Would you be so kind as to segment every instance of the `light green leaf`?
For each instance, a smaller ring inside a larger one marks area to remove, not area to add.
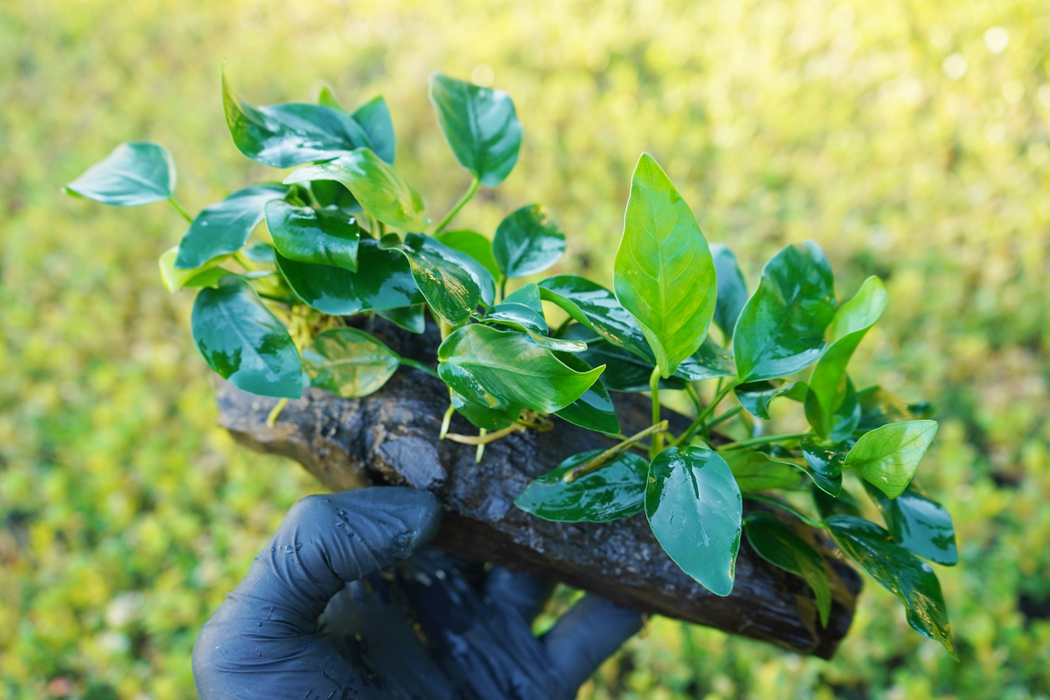
[[[185,270],[201,267],[214,258],[235,253],[244,246],[252,232],[264,218],[264,210],[267,202],[285,197],[289,189],[283,185],[265,184],[248,187],[235,192],[225,199],[202,210],[195,218],[179,244],[179,254],[175,264],[176,269]]]
[[[492,254],[491,243],[488,238],[479,233],[467,230],[443,231],[434,237],[445,245],[468,255],[482,265],[496,280],[500,275],[500,270]]]
[[[896,498],[903,492],[914,475],[918,465],[937,432],[937,421],[921,420],[889,424],[864,434],[851,449],[844,462],[844,468],[855,468],[863,478],[877,487],[890,498]]]
[[[259,241],[244,248],[242,252],[245,258],[254,262],[262,263],[275,266],[274,247],[270,244]]]
[[[557,522],[610,522],[642,512],[649,464],[647,460],[630,452],[621,453],[616,459],[597,470],[569,482],[563,480],[566,473],[600,454],[603,450],[592,450],[569,457],[551,471],[533,480],[514,502],[518,508],[546,520]]]
[[[492,244],[492,253],[497,264],[506,278],[520,278],[543,271],[554,265],[565,252],[565,236],[552,221],[546,208],[537,204],[522,207],[505,217],[496,230]]]
[[[280,200],[267,202],[265,209],[266,223],[276,249],[285,258],[299,262],[329,265],[357,271],[357,252],[361,234],[355,218],[337,209],[319,210],[308,207],[297,207]]]
[[[822,627],[827,627],[832,601],[830,588],[823,560],[815,549],[792,531],[789,526],[770,513],[758,511],[749,514],[743,524],[750,544],[761,557],[773,565],[799,576],[806,580],[814,592],[817,607]]]
[[[180,270],[173,267],[178,256],[180,246],[176,245],[166,251],[158,258],[158,263],[163,282],[171,294],[188,285],[186,284],[204,272],[216,268],[230,256],[222,256],[211,260],[202,267],[188,270]]]
[[[731,450],[721,454],[732,471],[741,492],[752,492],[794,487],[799,484],[801,477],[797,464],[781,459],[775,459],[762,451]]]
[[[131,142],[118,145],[105,159],[93,165],[79,177],[65,187],[67,193],[81,196],[109,205],[130,207],[166,200],[173,196],[176,182],[176,169],[170,153],[160,145],[150,142]]]
[[[310,378],[312,386],[326,389],[344,398],[356,398],[366,396],[380,389],[396,371],[400,362],[399,356],[370,334],[353,328],[343,327],[320,332],[302,353],[303,367]]]
[[[725,344],[728,345],[733,335],[735,325],[740,314],[749,297],[747,286],[734,254],[725,244],[714,243],[709,246],[715,267],[717,279],[717,297],[714,315],[714,320],[725,336]]]

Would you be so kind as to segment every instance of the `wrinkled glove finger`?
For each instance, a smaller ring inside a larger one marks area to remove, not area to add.
[[[486,578],[484,585],[484,593],[493,603],[506,610],[517,613],[530,626],[549,598],[555,587],[553,582],[524,573],[512,571],[501,567],[493,567]]]
[[[583,598],[558,621],[542,638],[552,663],[573,687],[577,688],[591,676],[603,662],[627,640],[641,629],[642,621],[640,613],[616,605],[601,598],[588,595]]]

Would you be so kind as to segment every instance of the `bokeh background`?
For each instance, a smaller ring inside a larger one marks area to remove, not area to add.
[[[850,635],[832,662],[798,657],[764,645],[658,618],[581,690],[580,698],[1026,698],[1050,697],[1050,500],[1048,311],[1050,235],[1050,4],[1047,0],[884,0],[609,0],[605,2],[513,0],[8,0],[0,10],[0,698],[168,699],[194,697],[189,654],[199,627],[243,574],[290,504],[318,487],[293,463],[249,453],[214,426],[213,384],[190,339],[191,293],[167,295],[154,261],[186,228],[165,204],[124,211],[61,196],[59,188],[124,140],[155,139],[171,149],[180,171],[178,197],[194,211],[257,179],[275,177],[234,150],[222,117],[219,80],[222,61],[238,93],[255,104],[311,100],[325,83],[350,107],[382,93],[394,111],[398,165],[425,195],[433,212],[443,213],[469,183],[445,146],[426,97],[427,74],[434,70],[510,90],[526,130],[519,166],[504,185],[468,205],[458,223],[491,233],[502,214],[533,200],[549,205],[570,237],[570,255],[559,266],[608,283],[633,165],[642,149],[655,154],[694,210],[709,240],[730,243],[754,286],[763,261],[786,243],[815,238],[837,269],[839,299],[849,298],[867,274],[881,274],[890,292],[890,309],[861,347],[853,373],[859,387],[877,382],[907,400],[935,402],[942,427],[918,477],[953,513],[962,554],[958,568],[939,568],[962,664],[909,630],[896,600],[869,580]]]

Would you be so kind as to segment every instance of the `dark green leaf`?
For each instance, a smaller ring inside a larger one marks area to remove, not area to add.
[[[575,275],[562,275],[545,279],[538,283],[541,298],[557,305],[569,314],[574,320],[597,333],[608,342],[615,346],[627,349],[641,357],[652,360],[653,356],[638,325],[627,310],[621,306],[612,293],[600,285]]]
[[[295,399],[302,395],[302,371],[299,354],[286,329],[265,305],[247,282],[236,275],[228,275],[220,281],[217,288],[205,288],[198,294],[192,313],[191,324],[194,340],[210,367],[236,387],[255,395]]]
[[[547,335],[549,329],[544,318],[534,310],[527,305],[515,302],[506,302],[495,306],[485,315],[484,321],[501,323],[542,335]],[[579,349],[585,349],[586,345],[582,343]]]
[[[361,238],[358,250],[358,269],[356,273],[345,269],[326,265],[316,265],[289,260],[278,254],[276,258],[278,267],[297,296],[305,303],[318,310],[331,315],[350,315],[370,310],[395,309],[423,303],[424,299],[416,286],[409,264],[399,252],[379,249],[377,242],[369,238]]]
[[[741,312],[734,334],[734,350],[738,374],[742,381],[751,382],[787,376],[806,367],[817,359],[825,348],[824,335],[835,314],[834,282],[832,272],[824,253],[816,243],[809,241],[804,244],[787,246],[766,263],[759,287]]]
[[[517,303],[526,305],[542,317],[544,313],[539,287],[533,282],[522,287],[507,295],[503,301],[505,303]]]
[[[322,180],[335,180],[348,188],[367,214],[389,225],[409,231],[421,231],[429,225],[430,221],[425,215],[425,206],[421,195],[390,165],[386,163],[368,148],[360,148],[329,162],[304,166],[292,172],[285,180],[285,184]]]
[[[895,499],[889,499],[877,488],[866,482],[862,482],[869,496],[881,513],[894,540],[913,554],[946,566],[954,566],[958,561],[955,533],[951,516],[941,504],[933,500],[914,482],[910,483],[903,493]]]
[[[717,596],[728,596],[734,587],[735,563],[741,536],[742,496],[730,468],[718,454],[705,448],[687,447],[681,450],[673,447],[662,451],[651,463],[645,497],[645,511],[654,534],[667,554],[686,573]]]
[[[831,496],[814,484],[810,490],[816,507],[822,518],[826,519],[833,515],[849,515],[860,517],[861,515],[859,504],[848,490],[841,488],[838,496]]]
[[[164,252],[158,260],[159,267],[163,282],[170,293],[174,293],[185,286],[192,280],[204,272],[215,268],[230,256],[223,256],[212,260],[201,267],[188,270],[180,270],[173,267],[178,256],[179,249],[177,245]]]
[[[438,241],[445,245],[468,255],[482,265],[495,279],[499,277],[500,271],[492,254],[491,243],[488,238],[479,233],[467,230],[457,230],[455,231],[444,231],[435,236]]]
[[[429,93],[445,138],[458,162],[486,187],[496,187],[507,177],[516,163],[521,142],[522,126],[516,115],[512,100],[506,92],[480,87],[436,73],[431,75]]]
[[[938,580],[931,567],[894,542],[889,533],[876,525],[860,518],[844,515],[835,515],[826,520],[835,540],[845,553],[855,561],[880,584],[892,593],[906,606],[908,623],[922,635],[941,643],[956,661],[958,657],[953,645],[946,607]]]
[[[751,492],[793,487],[798,485],[801,479],[798,465],[783,458],[776,459],[763,452],[750,450],[731,450],[721,454],[732,471],[741,492]]]
[[[606,365],[606,369],[601,376],[600,381],[609,391],[628,392],[650,391],[649,381],[654,364],[624,349],[614,346],[603,340],[592,340],[587,342],[587,349],[579,353],[579,357],[593,367]],[[658,386],[662,389],[682,390],[686,386],[678,376],[661,380]]]
[[[717,275],[717,297],[714,315],[714,320],[724,334],[727,346],[732,338],[736,322],[749,297],[747,286],[734,254],[725,244],[713,243],[710,248]]]
[[[561,258],[565,250],[565,236],[552,221],[546,208],[537,204],[522,207],[505,217],[496,230],[492,244],[492,253],[497,264],[505,277],[510,278],[524,277],[548,269]]]
[[[344,327],[324,331],[316,336],[310,346],[302,352],[303,366],[311,381],[312,386],[326,389],[345,398],[356,398],[369,395],[381,388],[397,370],[400,360],[399,356],[370,334],[353,328]]]
[[[249,260],[260,263],[275,265],[276,263],[274,255],[274,247],[270,244],[262,242],[258,242],[243,248],[243,255]]]
[[[845,375],[845,392],[841,403],[835,410],[831,417],[831,426],[827,439],[833,442],[841,442],[848,439],[854,432],[861,419],[861,409],[856,397],[856,391],[850,376]],[[807,395],[807,402],[812,392]]]
[[[750,544],[761,557],[773,565],[804,578],[813,590],[822,627],[827,626],[832,603],[831,592],[823,560],[816,550],[792,531],[789,526],[770,513],[757,511],[749,514],[743,524]]]
[[[732,354],[707,337],[696,352],[683,360],[673,375],[690,381],[697,381],[735,375]]]
[[[463,322],[475,312],[480,302],[491,303],[494,297],[494,282],[482,265],[467,255],[442,244],[432,237],[422,234],[409,233],[402,244],[395,246],[409,261],[414,279],[421,292],[434,311],[450,324],[454,326]]]
[[[267,203],[265,208],[266,222],[276,250],[285,258],[299,262],[328,265],[357,270],[357,252],[361,234],[355,218],[337,209],[318,210],[308,207],[295,207],[279,199]]]
[[[796,401],[803,401],[807,392],[807,385],[803,382],[794,382],[784,383],[778,386],[768,380],[737,385],[734,391],[739,402],[750,414],[766,420],[770,420],[769,407],[772,400],[780,396]]]
[[[377,96],[354,111],[352,117],[363,129],[369,138],[372,150],[385,162],[393,164],[395,156],[395,139],[393,123],[387,106],[382,96]]]
[[[516,507],[546,520],[558,522],[610,522],[637,514],[642,511],[649,465],[647,460],[627,451],[602,468],[568,483],[563,478],[568,471],[600,454],[603,450],[593,450],[569,457],[551,471],[533,480],[515,501]]]
[[[136,206],[165,200],[173,197],[176,181],[176,169],[170,153],[160,145],[150,142],[131,142],[118,145],[105,159],[93,165],[65,188],[68,193],[85,197],[103,203],[118,206]]]
[[[322,208],[335,208],[349,214],[361,213],[363,209],[350,191],[342,183],[332,180],[316,180],[309,183],[309,187],[318,205]]]
[[[422,334],[425,330],[426,325],[424,312],[425,308],[425,304],[418,304],[416,305],[393,309],[389,309],[375,310],[378,315],[394,323],[404,329],[416,334]]]
[[[807,472],[821,490],[833,497],[837,497],[842,492],[842,468],[848,449],[846,445],[840,444],[835,444],[827,446],[821,445],[810,438],[804,438],[800,445],[803,457],[808,467]]]
[[[638,322],[664,379],[674,373],[680,363],[699,348],[705,337],[714,312],[717,290],[716,272],[709,248],[691,211],[660,167],[650,155],[643,153],[635,169],[625,218],[624,233],[615,259],[614,286],[616,297]]]
[[[896,498],[902,493],[913,477],[919,463],[937,432],[937,422],[930,420],[924,420],[889,424],[862,435],[845,458],[844,467],[853,467],[866,480],[876,486],[891,498]]]
[[[175,264],[176,269],[184,270],[198,268],[215,258],[237,252],[244,246],[252,232],[264,218],[264,210],[267,202],[284,197],[289,189],[281,185],[257,185],[237,191],[225,199],[202,210],[196,217],[179,244],[179,254]]]
[[[584,394],[571,404],[555,414],[575,425],[591,430],[611,434],[620,433],[620,425],[615,412],[615,408],[607,390],[600,381],[592,384]],[[556,357],[570,368],[578,372],[587,372],[592,368],[577,356],[567,353],[556,353]],[[643,486],[645,476],[643,471]]]

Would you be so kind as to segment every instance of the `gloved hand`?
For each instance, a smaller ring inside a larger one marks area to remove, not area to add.
[[[437,532],[442,507],[432,494],[407,488],[378,487],[302,499],[291,510],[269,545],[258,555],[246,577],[204,627],[193,651],[193,671],[201,700],[228,699],[364,700],[373,699],[570,700],[596,667],[641,627],[640,615],[592,596],[583,597],[549,632],[537,639],[530,626],[553,586],[531,576],[494,568],[487,574],[432,549],[421,549]]]

